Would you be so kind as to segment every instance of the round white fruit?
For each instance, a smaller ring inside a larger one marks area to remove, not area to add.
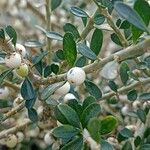
[[[15,52],[13,53],[9,56],[6,56],[5,59],[5,63],[7,67],[12,68],[18,68],[21,64],[21,55],[18,53]]]
[[[84,70],[82,68],[78,67],[73,67],[75,68],[71,68],[68,72],[67,75],[67,79],[69,83],[77,86],[82,84],[85,80],[86,76]]]
[[[50,132],[49,132],[45,134],[44,139],[44,140],[47,145],[52,145],[50,144],[54,143],[54,141],[55,141],[53,137],[52,137]]]
[[[69,101],[69,100],[76,99],[76,97],[71,93],[69,93],[64,96],[64,101],[65,103]]]
[[[121,110],[122,114],[125,116],[128,114],[129,110],[129,106],[127,105],[125,105]]]
[[[8,87],[2,87],[4,88],[0,88],[0,99],[6,99],[9,95],[9,91]]]
[[[66,82],[62,87],[58,88],[55,92],[55,94],[63,96],[61,95],[64,95],[68,93],[70,89],[70,85],[69,82]]]
[[[27,53],[26,50],[26,49],[22,44],[16,43],[16,48],[17,52],[19,52],[23,58],[25,57]]]
[[[28,75],[29,71],[28,65],[24,63],[23,63],[19,66],[20,67],[16,69],[17,76],[18,75],[22,77],[26,77]]]
[[[10,134],[7,138],[5,143],[7,147],[12,148],[14,148],[17,144],[18,141],[16,136],[14,134]]]
[[[16,134],[18,139],[18,143],[20,143],[24,140],[24,136],[23,132],[17,132]]]
[[[135,110],[136,110],[142,105],[140,101],[138,100],[137,100],[133,102],[132,105],[134,109]]]

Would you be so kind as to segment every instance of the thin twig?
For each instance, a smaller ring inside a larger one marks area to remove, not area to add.
[[[107,22],[117,35],[119,39],[122,44],[123,47],[127,47],[129,45],[128,42],[125,37],[118,28],[113,21],[113,19],[111,15],[109,13],[107,8],[104,8],[98,4],[96,0],[93,0],[95,4],[96,4],[99,9],[99,12],[106,17],[107,21]]]
[[[129,85],[118,89],[118,93],[120,94],[128,91],[132,89],[135,89],[136,87],[136,89],[140,86],[142,85],[140,84],[145,85],[149,83],[150,83],[150,78],[145,78],[147,79],[141,79],[140,81],[136,81],[133,83]],[[117,94],[114,92],[110,92],[108,93],[103,95],[101,99],[100,100],[101,103],[101,100],[105,100]]]
[[[29,120],[24,120],[23,123],[9,129],[4,130],[1,132],[0,133],[0,139],[7,137],[9,134],[12,134],[16,132],[24,129],[27,125],[31,123],[32,122],[28,119]]]
[[[14,115],[20,111],[25,107],[25,105],[24,101],[17,106],[18,107],[13,108],[5,114],[4,113],[2,120],[1,118],[0,123],[4,122],[6,119]]]
[[[51,5],[51,0],[46,0],[46,6],[45,4],[46,12],[46,24],[47,28],[46,26],[47,30],[47,31],[51,31],[51,7],[50,3]],[[47,37],[47,49],[48,53],[47,58],[48,64],[50,64],[52,60],[52,56],[51,43],[51,39]]]
[[[138,45],[131,46],[120,51],[115,53],[110,56],[100,60],[97,60],[91,64],[88,65],[82,68],[85,70],[86,74],[91,73],[95,71],[100,70],[104,67],[104,65],[111,61],[113,61],[115,56],[117,56],[120,62],[128,59],[135,58],[142,55],[149,49],[150,45],[150,39],[147,39],[142,42],[137,44]],[[42,77],[32,75],[33,80],[38,84],[43,85],[50,84],[58,82],[65,80],[66,74],[65,72],[64,74],[62,74],[46,78],[40,78]]]

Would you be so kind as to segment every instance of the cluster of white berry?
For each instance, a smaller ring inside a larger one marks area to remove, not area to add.
[[[66,101],[77,98],[71,93],[68,93],[70,90],[71,85],[75,86],[79,86],[80,85],[85,81],[86,75],[83,69],[79,67],[74,67],[70,69],[67,73],[67,82],[61,87],[56,90],[52,96],[52,98],[57,99],[58,99],[63,96],[64,96],[64,102],[68,102]]]
[[[10,54],[9,54],[6,56],[4,62],[5,60],[5,65],[10,68],[15,70],[16,74],[20,77],[23,78],[27,76],[29,71],[28,65],[27,64],[23,62],[23,59],[26,57],[27,53],[25,47],[22,45],[17,43],[15,48],[16,50],[16,51]],[[0,90],[0,99],[7,99],[7,98],[9,95],[9,88],[7,87],[1,87]]]

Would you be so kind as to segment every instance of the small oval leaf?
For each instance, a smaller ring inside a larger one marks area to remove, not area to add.
[[[75,61],[76,61],[77,53],[76,47],[76,43],[75,43],[73,35],[71,33],[67,33],[64,35],[63,42],[63,46],[64,54],[65,58],[70,66],[73,66]]]
[[[78,51],[84,56],[92,60],[96,60],[97,58],[96,54],[87,46],[83,43],[78,43],[77,46]]]
[[[61,41],[63,40],[63,36],[60,34],[56,32],[52,31],[48,31],[47,30],[46,35],[48,38],[56,40]]]
[[[85,18],[89,17],[87,13],[82,10],[81,8],[74,6],[72,8],[71,6],[70,12],[76,16],[79,17],[85,17],[83,18],[87,17]]]
[[[142,19],[138,14],[136,11],[126,4],[122,2],[116,2],[114,6],[115,10],[119,13],[119,15],[135,26],[140,29],[146,32],[149,32],[145,24]]]

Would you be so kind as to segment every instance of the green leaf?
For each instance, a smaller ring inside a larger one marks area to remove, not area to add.
[[[87,17],[85,18],[89,17],[87,13],[80,8],[79,7],[73,6],[72,8],[71,6],[70,12],[76,16],[79,17]]]
[[[56,55],[60,60],[64,60],[65,58],[63,50],[60,49],[56,51]]]
[[[31,109],[34,105],[36,101],[37,97],[37,93],[35,91],[35,97],[33,99],[27,100],[25,102],[25,106],[27,109]]]
[[[76,99],[73,99],[67,102],[68,107],[69,106],[76,111],[79,117],[80,117],[80,116],[82,112],[82,107]]]
[[[127,95],[128,100],[133,101],[135,101],[136,100],[138,95],[136,90],[135,89],[130,91],[129,91]]]
[[[38,115],[35,109],[33,108],[29,109],[28,110],[28,115],[29,119],[33,122],[37,122],[38,120]]]
[[[35,91],[31,82],[28,78],[25,78],[25,79],[22,84],[21,89],[21,95],[23,98],[23,99],[27,100],[31,100],[35,98],[36,96],[35,95]]]
[[[122,2],[116,2],[114,6],[115,9],[121,17],[125,19],[132,24],[138,28],[146,32],[148,32],[148,30],[145,24],[142,19],[135,10],[134,10],[129,6],[126,4]]]
[[[116,127],[118,123],[117,119],[113,116],[108,116],[104,118],[101,120],[100,134],[101,132],[102,135],[107,134],[113,131]]]
[[[43,76],[43,69],[44,65],[41,59],[39,62],[34,65],[34,66],[41,76]]]
[[[32,61],[34,65],[32,66],[34,66],[40,62],[48,53],[46,50],[45,52],[43,52],[39,54],[38,54],[32,58]]]
[[[90,104],[87,108],[86,106],[86,110],[85,108],[81,116],[81,121],[84,128],[88,123],[88,122],[91,118],[95,117],[99,114],[101,110],[100,105],[96,103],[94,103]]]
[[[76,128],[72,126],[68,125],[63,125],[58,127],[57,127],[53,129],[52,133],[55,137],[65,139],[70,139],[75,136],[79,133],[79,130]]]
[[[59,7],[62,1],[63,0],[51,0],[51,11],[55,10],[58,6]]]
[[[60,34],[56,32],[52,31],[48,31],[47,30],[46,35],[48,38],[56,40],[61,41],[63,40],[63,36]]]
[[[59,71],[59,66],[55,64],[51,64],[51,71],[55,74],[57,74]]]
[[[119,38],[116,33],[112,33],[111,36],[111,40],[116,44],[120,46],[122,46],[122,43],[121,43]]]
[[[35,40],[29,40],[31,41],[27,41],[23,44],[27,47],[32,48],[41,48],[45,45],[40,42]]]
[[[3,82],[6,77],[11,73],[13,69],[9,69],[7,70],[6,70],[0,74],[0,84],[1,86]]]
[[[72,141],[68,143],[59,150],[82,150],[83,144],[83,137],[75,137]]]
[[[111,144],[104,140],[101,140],[101,150],[114,150],[114,149]]]
[[[96,60],[97,58],[96,54],[87,46],[83,43],[78,43],[77,46],[78,51],[84,56],[92,60]]]
[[[126,20],[125,20],[121,23],[120,28],[121,29],[129,29],[130,27],[130,23]]]
[[[127,63],[126,62],[122,62],[120,65],[119,73],[120,73],[121,80],[124,85],[126,85],[129,78],[128,71],[130,70]]]
[[[0,98],[0,109],[2,109],[8,107],[12,107],[12,106],[9,101],[8,102],[5,98],[4,100]],[[1,114],[1,113],[0,112],[0,114]]]
[[[82,106],[83,110],[89,106],[91,104],[96,102],[96,101],[95,97],[91,96],[88,96],[88,98],[87,96],[83,102]]]
[[[150,148],[150,144],[144,144],[142,145],[141,145],[139,149],[142,150],[149,150]]]
[[[149,16],[150,9],[150,5],[144,0],[136,0],[134,4],[134,8],[138,13],[143,20],[146,25],[148,26],[150,19],[150,14]],[[140,36],[143,32],[143,31],[134,26],[132,26],[132,38],[135,43],[136,41]]]
[[[75,43],[73,35],[71,33],[67,33],[64,35],[63,42],[63,46],[64,54],[65,58],[70,66],[73,66],[75,61],[76,61],[77,53],[76,47],[76,43]]]
[[[54,114],[57,120],[63,124],[69,124],[66,118],[65,117],[60,111],[57,106],[56,106],[54,110]]]
[[[58,82],[60,83],[55,83],[48,86],[42,91],[41,95],[40,99],[41,97],[41,100],[45,100],[57,90],[55,89],[57,89],[63,85],[65,83],[63,82]]]
[[[6,40],[5,39],[5,33],[3,29],[0,29],[0,39]]]
[[[100,25],[104,23],[105,19],[106,18],[102,15],[98,13],[96,13],[94,17],[94,22],[96,25]]]
[[[150,100],[150,93],[143,93],[139,95],[139,100],[145,100],[143,101],[147,100]]]
[[[128,141],[123,145],[122,150],[134,150],[132,148],[132,144]]]
[[[69,32],[73,34],[71,35],[73,35],[75,40],[76,40],[81,37],[80,36],[80,35],[77,29],[74,25],[70,23],[66,23],[63,27],[63,28],[65,32]]]
[[[10,26],[10,25],[6,27],[5,30],[6,32],[12,40],[12,42],[14,45],[15,47],[17,40],[17,34],[15,30],[12,26]]]
[[[54,107],[58,105],[59,103],[57,100],[51,97],[50,96],[47,100],[46,98],[46,102],[45,100],[46,104],[50,105],[50,107]]]
[[[91,50],[97,55],[99,54],[102,47],[103,41],[103,34],[102,30],[99,29],[95,29],[93,33],[90,45]]]
[[[85,83],[86,88],[90,94],[96,98],[98,101],[102,96],[102,92],[101,91],[96,84],[95,84],[91,81],[87,80],[83,83]]]
[[[125,128],[123,129],[119,132],[123,137],[128,138],[133,137],[133,135],[132,131],[128,130],[130,129]]]
[[[134,141],[135,148],[136,147],[137,147],[141,144],[142,140],[140,136],[137,136]]]
[[[118,88],[118,86],[115,82],[111,80],[111,81],[108,82],[108,84],[112,91],[113,90],[115,92],[117,92]]]
[[[70,124],[76,127],[80,128],[80,121],[78,115],[74,109],[73,109],[69,106],[65,104],[59,104],[58,107],[59,111],[63,114],[69,123]]]
[[[49,65],[45,67],[44,72],[44,76],[45,78],[49,76],[52,72],[51,67],[50,65]]]
[[[85,66],[86,62],[86,57],[82,56],[76,61],[75,66],[80,67],[81,67]]]
[[[85,28],[86,27],[88,19],[87,17],[82,17],[82,21]]]
[[[140,109],[137,110],[137,115],[141,121],[145,124],[146,120],[146,114],[144,110]]]
[[[130,76],[129,77],[137,81],[139,81],[138,76],[133,73],[134,72],[129,71],[126,73]]]
[[[88,122],[88,126],[87,127],[90,134],[93,139],[98,143],[99,143],[101,138],[100,131],[101,123],[99,119],[97,118],[93,118],[89,120],[91,121]]]

